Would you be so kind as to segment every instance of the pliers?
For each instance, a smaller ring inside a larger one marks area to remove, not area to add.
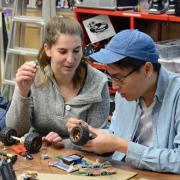
[[[15,153],[24,157],[29,160],[32,160],[34,158],[32,156],[22,144],[20,144],[16,145],[10,146],[10,149],[14,151]]]

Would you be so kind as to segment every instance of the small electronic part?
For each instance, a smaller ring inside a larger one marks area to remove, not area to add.
[[[78,170],[78,168],[74,167],[76,166],[64,164],[63,162],[59,161],[57,162],[56,162],[52,165],[60,169],[64,170],[68,172],[73,172]]]
[[[112,167],[111,163],[108,161],[102,162],[98,159],[96,159],[96,162],[92,162],[90,161],[85,164],[81,163],[80,166],[78,173],[81,174],[85,174],[87,176],[105,176],[109,175],[116,174],[116,172]],[[83,158],[83,160],[82,163],[84,160]]]
[[[108,161],[104,161],[106,162],[101,163],[101,167],[104,168],[112,167],[112,164]]]
[[[116,171],[110,166],[112,166],[110,162],[108,161],[101,162],[99,159],[96,159],[96,162],[90,160],[81,155],[77,154],[67,155],[58,154],[57,156],[56,154],[56,158],[60,159],[60,161],[58,161],[52,164],[49,164],[49,166],[53,166],[59,168],[68,172],[72,172],[77,171],[75,172],[82,175],[91,176],[105,176],[113,174],[116,174]]]
[[[49,155],[47,154],[43,154],[42,152],[41,157],[41,159],[46,160],[44,159],[49,159]]]
[[[34,60],[36,61],[33,61],[36,66],[40,65],[39,64],[38,60]]]
[[[56,158],[61,159],[63,156],[64,155],[58,154],[57,153]]]
[[[98,169],[90,169],[88,170],[86,175],[89,176],[106,176],[114,174],[116,174],[116,171],[112,168],[107,168],[103,169],[102,168]]]
[[[100,163],[96,162],[98,163],[89,164],[85,164],[81,163],[80,167],[82,168],[95,169],[100,168],[104,169],[107,168],[112,167],[111,163],[108,161],[103,162],[105,163],[102,163],[98,162]]]
[[[0,162],[0,179],[5,180],[17,180],[15,173],[13,169],[13,167],[10,159],[1,159]]]
[[[71,154],[73,155],[63,156],[61,159],[63,163],[68,165],[75,164],[80,164],[82,160],[83,156],[76,154]]]

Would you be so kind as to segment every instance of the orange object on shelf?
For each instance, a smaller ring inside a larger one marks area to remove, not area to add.
[[[93,62],[95,61],[88,60],[88,63],[92,66],[97,69],[106,71],[107,68],[106,65],[104,65],[99,63]]]

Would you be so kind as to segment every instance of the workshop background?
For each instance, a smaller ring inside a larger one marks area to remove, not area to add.
[[[160,62],[170,70],[176,72],[180,72],[180,0],[0,0],[0,10],[1,14],[0,23],[0,56],[1,60],[0,77],[1,82],[0,85],[2,94],[9,99],[11,99],[13,93],[15,73],[20,65],[26,61],[32,60],[37,55],[37,51],[41,44],[43,37],[43,28],[47,19],[56,14],[70,16],[77,19],[81,24],[84,30],[85,36],[84,52],[86,56],[96,51],[107,44],[113,35],[124,29],[138,29],[150,35],[157,43],[157,47],[160,54]],[[106,73],[106,66],[92,61],[93,60],[87,58],[87,61],[96,68]],[[109,89],[111,96],[111,113],[114,108],[114,95],[115,93],[111,86],[111,82],[109,80]],[[21,18],[17,16],[22,16]]]

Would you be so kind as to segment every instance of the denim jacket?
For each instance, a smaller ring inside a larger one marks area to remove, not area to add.
[[[180,173],[180,75],[178,74],[167,71],[165,68],[161,67],[158,79],[157,89],[155,94],[154,101],[155,103],[152,112],[152,146],[149,147],[133,142],[134,136],[137,129],[138,125],[140,119],[141,109],[139,105],[138,100],[134,101],[128,101],[121,97],[119,93],[117,93],[115,99],[116,105],[115,110],[113,114],[110,130],[114,132],[115,135],[125,139],[128,141],[128,151],[127,155],[119,152],[115,152],[112,157],[112,158],[117,160],[121,160],[125,157],[126,162],[133,166],[138,168],[151,170],[161,172],[165,172]]]
[[[4,128],[5,126],[5,119],[6,113],[10,103],[8,103],[10,102],[6,99],[0,94],[0,129]]]

